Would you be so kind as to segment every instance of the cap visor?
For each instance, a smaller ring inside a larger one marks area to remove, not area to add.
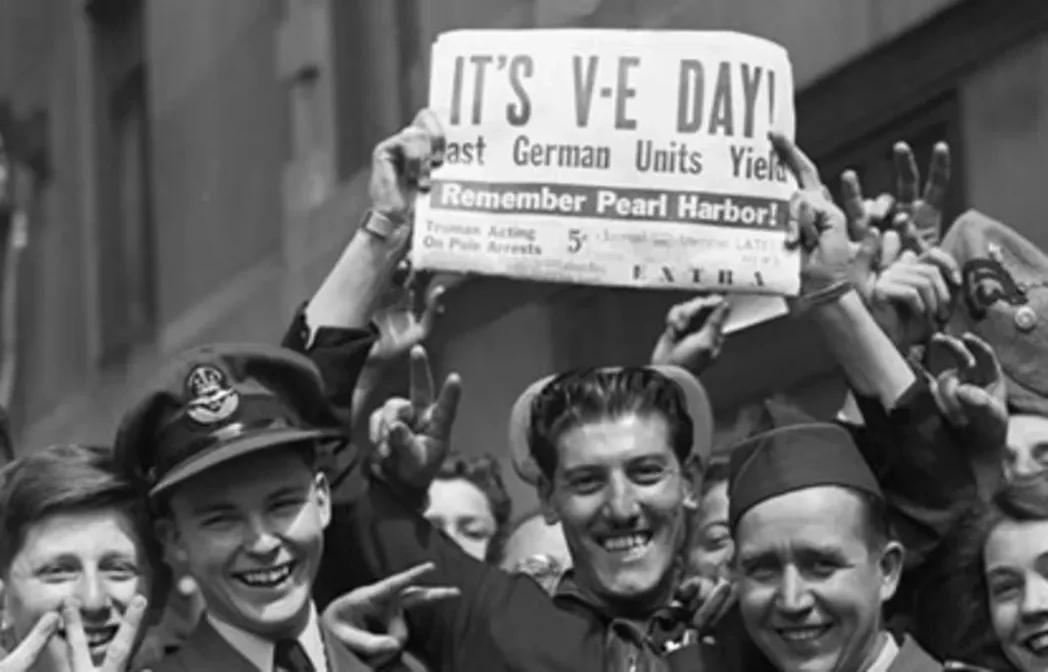
[[[295,428],[280,428],[249,433],[223,443],[219,448],[203,452],[200,456],[174,468],[150,490],[149,497],[155,497],[190,478],[226,462],[260,451],[305,441],[324,439],[347,438],[344,433],[338,430],[307,430]]]

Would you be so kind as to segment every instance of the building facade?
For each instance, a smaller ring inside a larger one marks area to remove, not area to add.
[[[192,344],[221,339],[276,340],[293,307],[316,287],[366,209],[366,170],[373,144],[406,123],[425,101],[429,46],[438,33],[453,28],[605,27],[740,30],[774,39],[789,49],[795,70],[799,140],[831,178],[848,166],[858,169],[868,192],[891,188],[890,147],[898,139],[911,141],[923,165],[935,140],[948,139],[955,155],[951,215],[971,206],[1003,219],[1048,248],[1048,231],[1040,223],[1043,157],[1048,155],[1048,2],[1026,0],[578,0],[0,0],[0,92],[20,114],[46,111],[51,171],[28,203],[32,235],[21,278],[18,380],[12,414],[22,451],[54,440],[109,440],[116,417],[164,357]],[[540,375],[571,365],[646,361],[675,293],[591,289],[473,278],[455,290],[430,345],[439,370],[462,373],[466,387],[455,443],[466,452],[504,453],[506,416],[517,393]],[[828,414],[840,400],[841,384],[815,332],[801,320],[784,318],[731,337],[720,361],[704,377],[722,416],[771,389],[786,391],[815,413]]]

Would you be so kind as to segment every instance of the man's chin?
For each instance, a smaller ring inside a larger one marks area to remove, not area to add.
[[[295,590],[277,600],[266,603],[242,602],[237,610],[242,614],[242,618],[252,626],[251,631],[261,635],[277,634],[281,635],[288,631],[298,630],[305,626],[309,611],[309,592]]]
[[[618,575],[608,577],[601,581],[601,592],[610,600],[625,603],[649,602],[659,598],[664,584],[664,573],[660,572],[625,572]]]

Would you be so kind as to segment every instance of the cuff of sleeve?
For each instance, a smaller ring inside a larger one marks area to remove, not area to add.
[[[367,338],[378,339],[379,331],[374,323],[369,324],[367,328],[345,328],[324,326],[317,328],[311,326],[306,315],[306,308],[309,302],[304,302],[297,313],[293,331],[297,347],[301,352],[308,353],[317,348],[329,349],[338,347]]]
[[[905,423],[912,419],[938,414],[938,408],[927,382],[921,375],[900,395],[891,409],[885,409],[880,400],[875,397],[861,396],[856,394],[855,398],[864,419],[869,426],[878,425],[885,423]]]

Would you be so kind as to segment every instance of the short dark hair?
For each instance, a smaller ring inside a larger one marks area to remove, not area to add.
[[[486,557],[489,562],[496,562],[501,556],[502,550],[508,535],[508,525],[512,512],[512,501],[505,487],[499,463],[490,455],[466,456],[453,452],[447,455],[436,476],[439,480],[452,480],[463,479],[475,486],[486,496],[496,523],[496,531],[489,544]]]
[[[7,576],[14,558],[20,550],[31,527],[51,515],[113,508],[126,513],[131,520],[153,575],[154,597],[165,594],[167,574],[160,545],[154,535],[145,494],[118,472],[111,450],[106,447],[78,444],[58,444],[28,453],[8,464],[0,474],[0,575]],[[155,607],[163,601],[151,599],[151,606]]]
[[[867,544],[872,551],[883,548],[887,543],[893,539],[890,522],[890,513],[888,505],[885,499],[867,491],[851,488],[845,488],[858,497],[861,503],[863,528]]]
[[[730,461],[724,457],[715,457],[709,464],[706,470],[703,482],[702,495],[705,496],[716,487],[723,484],[727,485],[730,479]]]
[[[606,418],[616,418],[632,414],[655,414],[663,417],[669,427],[672,449],[683,465],[691,453],[694,439],[692,419],[689,414],[684,392],[676,382],[655,370],[645,367],[624,367],[616,369],[586,369],[567,372],[557,377],[545,386],[532,402],[530,426],[528,432],[528,443],[531,454],[544,476],[551,480],[557,469],[557,442],[564,433],[582,424]]]

